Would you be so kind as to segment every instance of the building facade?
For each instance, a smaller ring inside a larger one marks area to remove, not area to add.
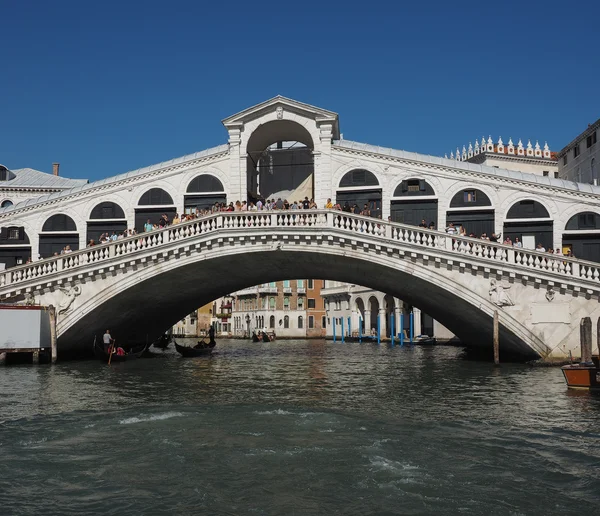
[[[559,177],[564,179],[581,183],[586,183],[598,185],[600,180],[600,145],[598,145],[598,134],[600,131],[600,118],[594,123],[589,125],[587,129],[581,133],[559,152],[557,153],[559,172]]]
[[[298,338],[307,337],[307,280],[301,279],[297,280],[288,280],[266,283],[233,293],[233,334],[240,337],[250,337],[252,332],[264,330],[275,333],[278,337]]]
[[[439,339],[450,339],[455,336],[442,325],[416,307],[412,306],[393,296],[361,286],[328,280],[322,291],[326,313],[327,326],[326,333],[327,338],[346,336],[356,337],[360,335],[377,335],[378,330],[381,338],[390,338],[393,326],[395,336],[399,335],[403,329],[408,336],[410,329],[410,314],[413,313],[413,329],[414,335],[425,335],[434,336]]]
[[[0,228],[0,269],[26,263],[27,260],[35,260],[38,256],[44,254],[50,256],[55,252],[60,252],[66,245],[70,245],[72,250],[79,250],[79,240],[74,237],[74,226],[64,217],[59,216],[45,222],[40,233],[38,255],[32,255],[32,249],[30,240],[24,227],[17,223]],[[63,178],[59,176],[59,164],[54,162],[52,174],[28,168],[9,170],[6,166],[0,165],[0,209],[9,208],[19,203],[50,194],[62,192],[88,183],[87,180]]]

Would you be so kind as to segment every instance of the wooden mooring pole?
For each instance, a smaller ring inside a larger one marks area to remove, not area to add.
[[[54,305],[50,305],[48,309],[49,313],[50,330],[51,350],[51,362],[52,364],[56,363],[57,359],[57,346],[56,323],[56,313]]]
[[[499,311],[495,310],[493,316],[493,341],[494,363],[495,365],[499,365],[499,321],[498,312]]]
[[[583,317],[580,322],[580,336],[581,358],[581,364],[588,364],[592,362],[592,323],[590,317]]]

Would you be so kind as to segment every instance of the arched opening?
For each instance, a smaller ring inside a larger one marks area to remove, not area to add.
[[[289,329],[290,327],[290,319],[288,315],[285,315],[284,318],[284,325],[283,323],[284,329]]]
[[[304,328],[304,321],[303,316],[298,316],[297,325],[299,330]]]
[[[270,329],[274,329],[275,327],[275,316],[273,315],[271,315],[269,319],[269,327]]]
[[[24,264],[31,258],[31,247],[29,238],[23,227],[13,226],[0,228],[0,264],[4,264],[4,268],[12,267]]]
[[[433,188],[426,180],[417,178],[410,178],[402,181],[396,188],[391,201],[390,212],[392,221],[416,226],[421,225],[423,220],[427,226],[437,229],[438,219],[438,200],[435,192]]]
[[[127,222],[124,211],[118,204],[108,201],[97,204],[92,210],[87,225],[87,230],[86,241],[88,242],[93,239],[97,243],[101,235],[106,234],[112,236],[113,234],[118,235],[124,232],[127,228]]]
[[[533,200],[522,200],[513,204],[508,211],[504,225],[502,239],[510,238],[513,243],[518,239],[522,242],[523,248],[530,249],[535,249],[539,243],[545,249],[551,249],[553,246],[553,222],[546,208],[540,202]]]
[[[13,206],[13,202],[10,200],[9,199],[2,201],[0,204],[0,208],[7,208]]]
[[[341,179],[336,192],[336,202],[346,211],[350,211],[357,214],[363,213],[373,217],[380,218],[381,214],[382,189],[376,176],[368,170],[364,169],[355,169],[346,173]]]
[[[592,212],[581,212],[571,217],[567,223],[563,232],[562,247],[562,251],[565,255],[570,253],[574,256],[581,259],[600,262],[600,215]]]
[[[377,335],[377,325],[379,313],[379,307],[380,307],[378,299],[374,296],[371,296],[368,301],[370,312],[368,319],[368,325],[364,334]]]
[[[206,210],[210,209],[217,203],[227,203],[227,198],[223,184],[218,178],[210,174],[205,173],[199,175],[192,179],[188,185],[184,199],[184,211],[188,214],[194,212],[196,209],[201,210]]]
[[[135,209],[135,227],[138,232],[143,232],[145,223],[149,220],[151,224],[159,224],[162,215],[165,214],[170,221],[174,218],[176,211],[173,200],[169,193],[160,188],[152,188],[143,194],[139,200],[138,205]]]
[[[42,230],[39,236],[39,254],[42,258],[46,258],[66,252],[75,251],[79,249],[79,236],[75,222],[72,218],[64,214],[57,214],[48,218],[43,225]]]
[[[453,223],[456,228],[463,227],[468,235],[472,234],[476,237],[481,237],[484,233],[489,236],[495,231],[494,209],[491,208],[492,204],[488,196],[480,190],[472,188],[467,188],[455,194],[452,199],[446,214],[446,224]]]
[[[313,155],[314,143],[310,134],[301,124],[287,120],[275,120],[262,125],[253,132],[248,141],[246,150],[247,190],[247,202],[255,202],[259,199],[286,199],[291,203],[295,201],[301,201],[306,197],[310,199],[314,198],[314,159]]]
[[[364,330],[366,326],[365,323],[365,306],[364,302],[362,298],[358,297],[356,300],[356,307],[357,315],[359,319],[357,323],[359,326],[359,331],[364,335]]]

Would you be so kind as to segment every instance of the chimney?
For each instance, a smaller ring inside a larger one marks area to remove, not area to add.
[[[55,176],[59,176],[59,168],[60,164],[58,163],[54,163],[52,164],[53,168],[53,175]]]

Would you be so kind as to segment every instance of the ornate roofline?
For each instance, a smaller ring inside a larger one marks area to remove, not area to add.
[[[556,194],[588,198],[596,204],[600,198],[600,187],[552,178],[524,172],[507,170],[488,166],[425,155],[344,140],[334,142],[332,150],[349,154],[369,156],[394,162],[413,167],[417,166],[457,173],[464,176],[474,176],[485,180],[493,179],[501,183],[532,187],[538,190],[542,190]],[[515,174],[522,174],[523,178],[515,177]]]
[[[163,175],[183,169],[206,163],[227,155],[229,151],[228,143],[210,149],[162,163],[93,182],[77,187],[53,193],[49,195],[23,201],[10,207],[0,209],[0,219],[19,213],[25,213],[44,206],[49,206],[67,199],[77,199],[95,194],[102,191],[125,185],[139,179],[147,179],[159,175]],[[173,164],[168,166],[168,162]]]

